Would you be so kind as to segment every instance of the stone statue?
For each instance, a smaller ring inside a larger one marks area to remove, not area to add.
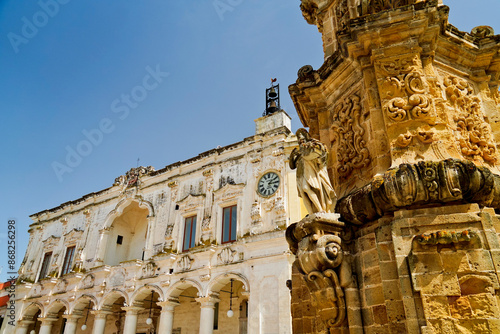
[[[328,153],[324,144],[310,136],[306,129],[302,128],[297,130],[296,134],[299,142],[299,147],[294,149],[291,154],[289,164],[292,169],[297,168],[297,186],[299,194],[303,201],[309,213],[326,212],[333,213],[336,200],[336,195],[331,184],[326,167],[328,158]]]

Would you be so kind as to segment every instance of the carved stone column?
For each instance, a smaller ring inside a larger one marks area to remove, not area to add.
[[[31,325],[35,323],[35,321],[31,320],[19,320],[16,327],[15,334],[28,334],[28,330],[30,326]]]
[[[110,228],[104,228],[99,231],[100,236],[99,239],[98,248],[97,246],[95,265],[99,266],[104,264],[104,258],[106,254],[106,248],[107,250],[109,236]]]
[[[147,233],[147,241],[145,247],[144,260],[149,260],[153,255],[154,249],[154,237],[153,233],[155,230],[155,222],[156,220],[154,216],[148,216],[147,219],[148,232]]]
[[[172,300],[174,299],[163,302],[156,303],[162,307],[159,323],[158,330],[159,333],[172,334],[173,327],[174,313],[175,307],[179,306],[180,304],[178,300]]]
[[[99,310],[95,311],[91,311],[91,312],[94,316],[94,322],[92,332],[92,334],[104,334],[106,325],[107,317],[108,315],[113,314],[112,312],[103,310]]]
[[[66,320],[65,328],[64,330],[64,334],[75,334],[77,330],[77,323],[80,318],[83,316],[75,314],[71,314],[69,315],[63,315],[63,319],[64,317]]]
[[[216,303],[220,301],[218,295],[214,294],[210,296],[197,298],[196,301],[200,303],[201,305],[200,321],[200,325],[199,334],[213,334],[214,316],[214,308]]]
[[[39,334],[52,334],[52,330],[53,324],[59,319],[51,317],[47,317],[45,318],[40,318],[38,319],[41,323]]]
[[[144,308],[135,306],[131,306],[129,307],[122,307],[122,309],[126,311],[126,314],[124,328],[123,334],[135,334],[137,329],[138,312],[139,313]]]

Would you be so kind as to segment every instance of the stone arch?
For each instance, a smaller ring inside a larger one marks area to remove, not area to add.
[[[171,286],[167,291],[165,294],[166,299],[167,298],[178,298],[181,293],[188,288],[193,287],[197,289],[198,291],[198,295],[202,296],[200,295],[203,293],[203,289],[202,285],[198,282],[194,280],[188,279],[185,279],[178,281]]]
[[[239,281],[243,284],[243,288],[248,294],[250,291],[250,287],[248,279],[242,274],[233,272],[228,273],[220,274],[212,280],[210,282],[205,293],[207,296],[212,293],[219,293],[221,289],[233,279]]]
[[[124,297],[126,306],[127,305],[131,305],[129,303],[129,298],[128,294],[123,291],[119,289],[113,289],[104,296],[103,297],[98,305],[98,309],[101,310],[104,306],[111,305],[118,299],[121,297]]]
[[[76,300],[72,305],[70,310],[70,314],[74,314],[76,312],[83,312],[83,311],[87,306],[89,301],[90,301],[94,304],[93,309],[97,308],[98,302],[96,297],[92,295],[86,294],[79,296]]]
[[[50,314],[55,314],[59,312],[64,306],[66,309],[65,313],[69,313],[70,307],[69,308],[69,304],[67,301],[60,299],[56,299],[48,306],[45,312],[46,313],[41,313],[46,317]]]
[[[151,284],[146,284],[138,289],[132,296],[130,299],[131,303],[131,305],[136,302],[144,299],[150,295],[151,291],[152,291],[156,292],[159,296],[158,301],[163,301],[164,297],[163,290],[159,287],[155,285]]]
[[[152,204],[137,196],[134,198],[128,198],[119,202],[114,210],[109,213],[105,221],[102,232],[106,234],[103,243],[99,245],[102,256],[103,264],[114,266],[122,262],[137,259],[143,261],[146,255],[145,250],[152,236],[150,234],[151,230],[150,227],[154,213]]]
[[[39,302],[32,302],[23,310],[22,311],[20,319],[23,320],[30,319],[34,317],[39,310],[42,314],[44,314],[44,309],[43,305]]]
[[[106,217],[105,222],[102,228],[106,229],[110,227],[115,218],[121,215],[126,207],[127,207],[133,202],[138,202],[139,207],[147,209],[149,213],[147,218],[155,216],[154,207],[152,203],[143,199],[139,196],[135,196],[132,198],[125,198],[119,201],[113,210],[109,212]]]

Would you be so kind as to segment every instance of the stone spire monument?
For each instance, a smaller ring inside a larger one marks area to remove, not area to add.
[[[318,70],[306,65],[299,70],[297,82],[288,88],[303,125],[309,128],[309,135],[323,144],[328,154],[327,169],[336,203],[334,212],[312,210],[309,215],[287,228],[287,239],[296,258],[291,285],[293,328],[295,333],[500,333],[500,221],[495,210],[500,210],[500,155],[498,149],[500,138],[500,37],[488,26],[475,27],[470,33],[462,32],[447,22],[449,9],[438,0],[301,0],[301,10],[308,23],[316,25],[322,35],[325,61]]]

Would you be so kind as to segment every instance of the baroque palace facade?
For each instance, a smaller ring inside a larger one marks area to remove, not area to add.
[[[284,231],[289,224],[302,216],[295,181],[295,172],[288,167],[287,159],[297,140],[290,130],[290,117],[280,109],[256,120],[256,134],[237,143],[205,152],[189,160],[173,164],[157,171],[150,167],[133,168],[124,175],[117,178],[111,187],[31,216],[34,222],[30,227],[30,240],[17,285],[17,320],[16,334],[33,333],[94,333],[291,333],[290,291],[286,284],[291,276],[292,257],[284,237]],[[15,333],[12,328],[2,333]]]

